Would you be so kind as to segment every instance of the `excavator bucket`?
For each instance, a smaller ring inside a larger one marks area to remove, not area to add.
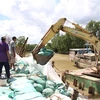
[[[44,65],[54,56],[54,52],[51,50],[45,48],[45,50],[43,52],[41,49],[35,53],[36,52],[32,53],[34,58],[37,62],[37,64]],[[42,49],[44,49],[43,47]]]
[[[53,55],[49,55],[49,56],[37,54],[35,56],[37,63],[37,64],[44,65],[53,57]]]

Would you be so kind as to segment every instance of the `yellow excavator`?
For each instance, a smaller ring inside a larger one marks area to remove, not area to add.
[[[53,56],[54,55],[50,56],[46,56],[40,55],[37,53],[39,52],[41,48],[45,47],[45,46],[48,42],[50,40],[58,33],[60,32],[58,31],[62,31],[66,33],[82,39],[89,42],[89,43],[93,45],[95,52],[96,62],[95,66],[97,67],[97,70],[100,70],[100,68],[98,66],[98,60],[100,60],[100,40],[90,32],[86,30],[80,26],[67,20],[66,18],[62,18],[60,19],[56,22],[56,23],[52,25],[45,35],[43,37],[39,43],[33,50],[32,53],[34,58],[37,62],[38,63],[42,65],[45,65]],[[70,23],[76,27],[82,31],[78,31],[73,28],[66,26],[64,26],[65,21],[69,22]]]

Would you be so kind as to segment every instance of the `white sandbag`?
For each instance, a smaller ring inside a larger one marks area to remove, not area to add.
[[[30,80],[27,79],[27,77],[17,77],[14,79],[16,80],[11,83],[12,84],[14,85],[15,83],[15,85],[18,84],[30,83]],[[19,73],[19,75],[20,75],[20,74]]]
[[[12,92],[9,88],[10,87],[0,87],[0,96],[6,94],[7,95]],[[1,100],[1,99],[0,98],[0,100]]]
[[[45,97],[49,97],[55,92],[50,88],[45,88],[42,92],[42,93],[44,96]]]
[[[34,87],[36,90],[37,91],[41,93],[42,93],[43,89],[44,89],[42,85],[37,83],[34,83]]]
[[[4,94],[0,96],[0,100],[13,100],[7,96],[9,95]]]
[[[30,73],[36,68],[34,67],[38,65],[37,64],[35,60],[34,60],[32,56],[26,57],[21,58],[18,54],[16,57],[16,63],[21,62],[21,61],[25,63],[23,64],[27,64],[27,69],[28,69]]]
[[[23,78],[18,78],[20,79],[16,80],[13,82],[12,83],[10,86],[10,87],[12,90],[24,93],[31,92],[35,92],[36,91],[32,84],[31,84],[30,80]]]
[[[23,59],[17,54],[16,55],[16,62],[20,61],[21,60]]]
[[[13,100],[34,100],[34,99],[39,97],[43,97],[41,93],[37,92],[31,92],[29,93],[22,94],[20,95],[16,95]]]
[[[69,86],[67,91],[67,95],[73,95],[74,91],[74,89],[73,88]]]
[[[44,67],[44,68],[43,74],[45,75],[51,80],[58,83],[63,83],[61,79],[55,71],[53,67],[52,69],[51,63],[47,63]]]
[[[41,72],[42,74],[45,68],[45,65],[42,65],[38,64],[34,67]]]
[[[91,100],[89,99],[88,98],[88,97],[79,93],[77,100]]]
[[[38,97],[36,98],[30,100],[48,100],[44,97]]]
[[[54,93],[52,96],[49,96],[51,97],[46,100],[71,100],[71,98],[64,95],[58,93]]]

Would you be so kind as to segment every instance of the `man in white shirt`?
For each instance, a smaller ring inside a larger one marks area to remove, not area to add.
[[[10,50],[11,60],[10,64],[11,63],[10,67],[11,66],[10,70],[11,69],[13,68],[15,70],[14,62],[15,64],[16,61],[16,47],[15,43],[17,39],[14,35],[14,37],[12,37],[12,41],[10,43]]]

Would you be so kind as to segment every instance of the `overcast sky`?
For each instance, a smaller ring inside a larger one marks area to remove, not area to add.
[[[100,0],[0,0],[0,36],[7,34],[8,35],[12,37],[13,36],[19,37],[20,36],[25,36],[25,38],[29,37],[28,43],[35,44],[33,43],[38,43],[50,27],[53,24],[61,18],[66,18],[72,22],[77,23],[84,26],[89,22],[92,20],[99,21],[100,21]],[[66,22],[65,24],[67,25]]]

